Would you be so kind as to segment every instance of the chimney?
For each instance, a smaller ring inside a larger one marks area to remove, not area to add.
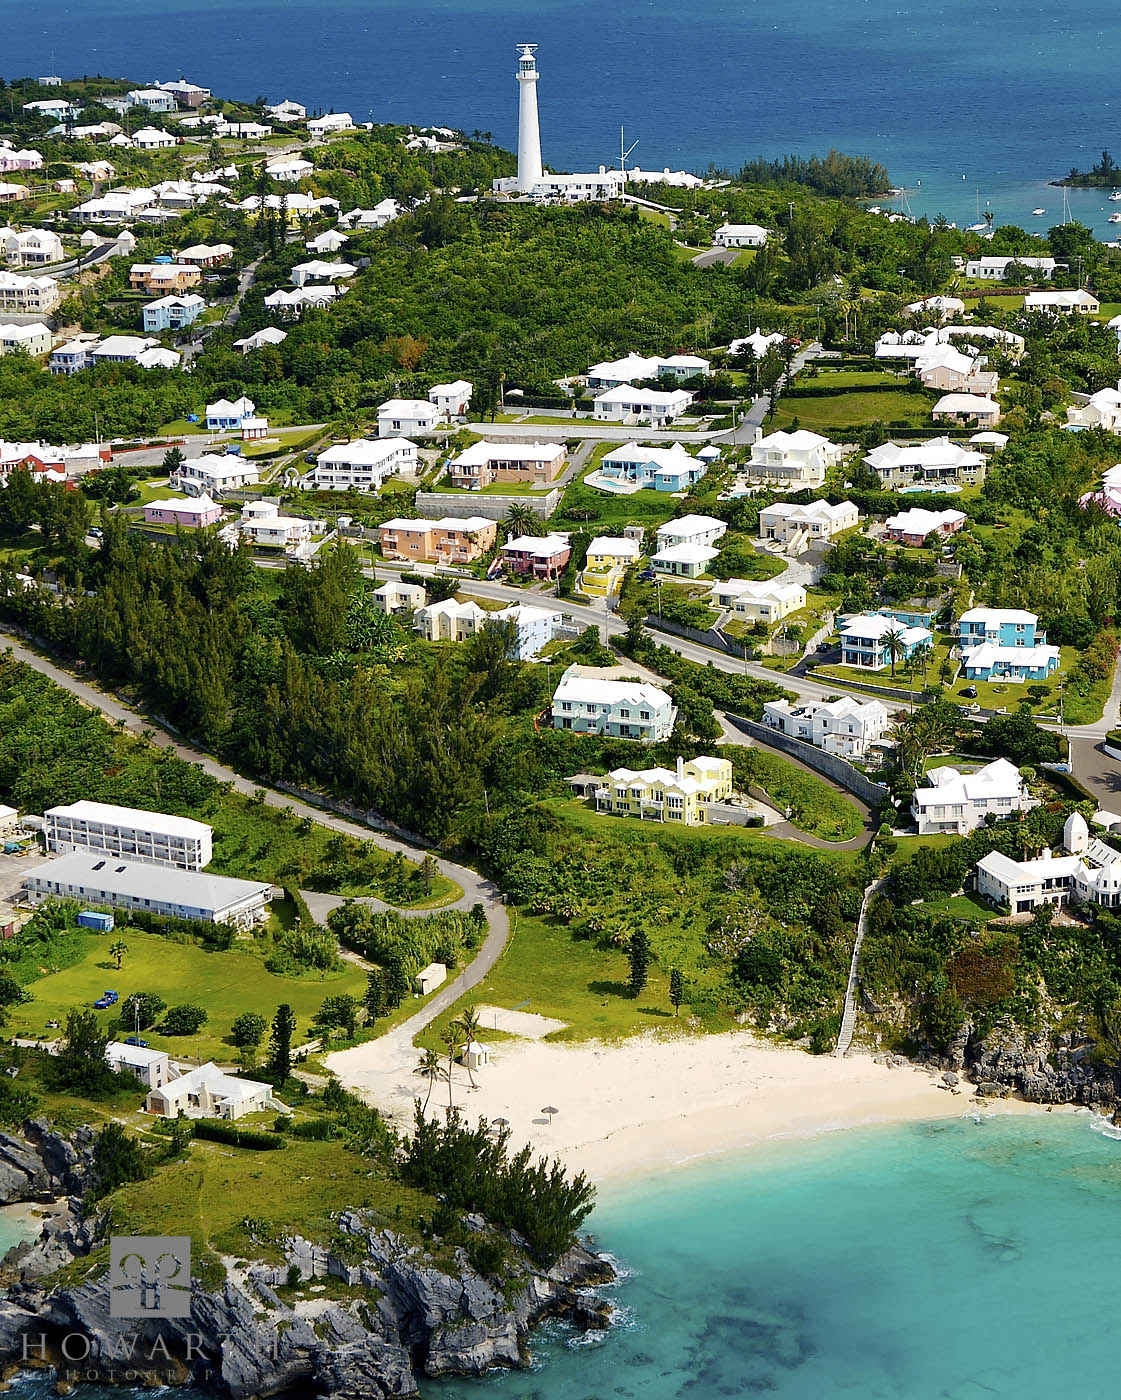
[[[679,783],[684,779],[684,762],[683,757],[679,755],[676,761],[676,776]]]
[[[1048,847],[1043,847],[1041,853],[1041,859],[1046,860],[1050,860],[1052,857],[1052,850]]]

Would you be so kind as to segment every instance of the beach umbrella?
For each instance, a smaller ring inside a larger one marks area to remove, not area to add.
[[[492,1126],[498,1128],[506,1127],[509,1126],[509,1120],[502,1117],[497,1117],[492,1120]]]
[[[547,1106],[541,1110],[542,1113],[548,1115],[551,1124],[553,1115],[559,1112],[558,1108],[551,1106]]]

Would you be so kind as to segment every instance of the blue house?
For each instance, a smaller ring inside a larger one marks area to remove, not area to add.
[[[601,461],[599,474],[606,482],[672,493],[683,491],[695,484],[706,472],[708,463],[690,455],[679,442],[668,448],[642,447],[632,441],[604,455]]]
[[[254,417],[256,404],[245,395],[234,401],[221,399],[205,406],[205,426],[208,431],[225,431],[239,429],[244,418]]]
[[[1002,648],[1032,648],[1046,643],[1046,633],[1038,629],[1038,616],[1025,610],[976,607],[963,613],[957,623],[957,642],[963,652],[986,642]]]
[[[838,628],[843,664],[874,670],[881,670],[892,665],[892,647],[888,638],[894,638],[896,667],[911,657],[918,648],[931,645],[933,638],[930,631],[920,626],[906,627],[895,619],[877,614],[862,614],[844,620]]]
[[[142,313],[144,331],[150,334],[168,330],[180,330],[193,323],[207,306],[204,299],[197,295],[189,294],[184,296],[168,295],[144,305]]]
[[[1046,681],[1060,666],[1060,651],[1058,647],[1043,644],[1032,647],[1004,646],[986,642],[964,651],[962,669],[966,678],[972,680],[1002,680],[1014,682]]]

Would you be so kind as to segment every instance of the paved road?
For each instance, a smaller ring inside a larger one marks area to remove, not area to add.
[[[555,423],[544,424],[468,422],[465,426],[471,431],[496,440],[543,441],[554,437],[591,439],[595,441],[629,442],[639,438],[644,442],[661,442],[704,443],[724,435],[712,430],[679,429],[653,431],[637,425],[629,426],[583,418],[579,419],[558,417]]]
[[[1071,763],[1074,776],[1092,792],[1105,810],[1121,812],[1121,762],[1105,753],[1102,746],[1107,733],[1118,726],[1121,715],[1121,658],[1119,658],[1110,694],[1100,720],[1085,726],[1066,726],[1063,731],[1069,740]]]
[[[702,268],[717,264],[732,265],[743,250],[738,248],[720,248],[707,249],[691,259],[694,265]],[[680,244],[678,246],[684,247],[688,245]]]
[[[718,435],[716,441],[738,445],[749,445],[754,442],[756,430],[762,427],[770,405],[770,395],[763,394],[754,400],[750,408],[742,417],[734,430]],[[825,353],[820,343],[815,341],[803,347],[791,362],[789,379],[795,378],[810,360],[821,357]],[[788,381],[785,376],[780,382],[780,386]]]

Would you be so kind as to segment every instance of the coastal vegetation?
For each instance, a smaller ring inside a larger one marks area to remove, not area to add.
[[[1101,187],[1114,188],[1121,184],[1121,167],[1115,161],[1108,150],[1103,150],[1099,161],[1087,171],[1082,171],[1073,166],[1068,176],[1054,183],[1062,185],[1090,187]]]

